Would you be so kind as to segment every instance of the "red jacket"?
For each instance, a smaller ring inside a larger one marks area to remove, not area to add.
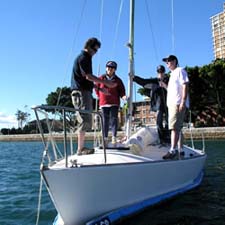
[[[97,97],[98,95],[99,101],[99,106],[102,106],[107,104],[110,105],[116,105],[120,106],[120,98],[121,98],[126,95],[125,92],[125,88],[123,83],[121,79],[116,75],[113,76],[112,81],[117,83],[117,86],[113,88],[109,88],[107,87],[103,84],[98,83],[95,89]],[[100,91],[98,88],[104,88],[110,94],[108,95],[107,95]],[[105,74],[98,77],[102,80],[107,80],[106,74]]]

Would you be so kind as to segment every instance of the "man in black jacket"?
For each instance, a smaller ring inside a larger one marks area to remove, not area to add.
[[[157,112],[157,122],[156,120],[157,125],[160,142],[161,144],[166,143],[170,143],[170,137],[168,127],[168,110],[166,104],[167,92],[166,88],[169,80],[169,78],[165,73],[165,68],[163,65],[159,65],[158,67],[157,65],[157,78],[154,78],[144,79],[138,76],[134,76],[133,81],[142,86],[145,88],[150,90],[148,95],[150,98],[151,111],[153,111]],[[165,125],[164,127],[163,123],[165,119]]]

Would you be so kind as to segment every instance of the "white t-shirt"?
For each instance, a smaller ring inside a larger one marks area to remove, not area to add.
[[[182,97],[182,92],[183,84],[188,83],[189,81],[188,75],[185,69],[180,67],[177,67],[176,69],[172,71],[170,77],[167,90],[167,104],[168,108],[170,106],[178,105],[181,103]],[[189,97],[188,95],[185,103],[187,108],[189,108]]]

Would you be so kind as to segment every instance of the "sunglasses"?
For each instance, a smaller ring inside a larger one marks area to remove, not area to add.
[[[96,53],[98,50],[99,49],[93,48],[90,49],[92,50]]]
[[[167,60],[166,63],[168,63],[173,61],[175,60],[169,59],[171,60]]]

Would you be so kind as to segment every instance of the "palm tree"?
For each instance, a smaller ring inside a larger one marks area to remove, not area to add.
[[[17,110],[16,115],[15,113],[18,123],[18,127],[22,129],[23,127],[23,123],[27,121],[27,120],[30,115],[29,113],[21,111],[22,110]]]

